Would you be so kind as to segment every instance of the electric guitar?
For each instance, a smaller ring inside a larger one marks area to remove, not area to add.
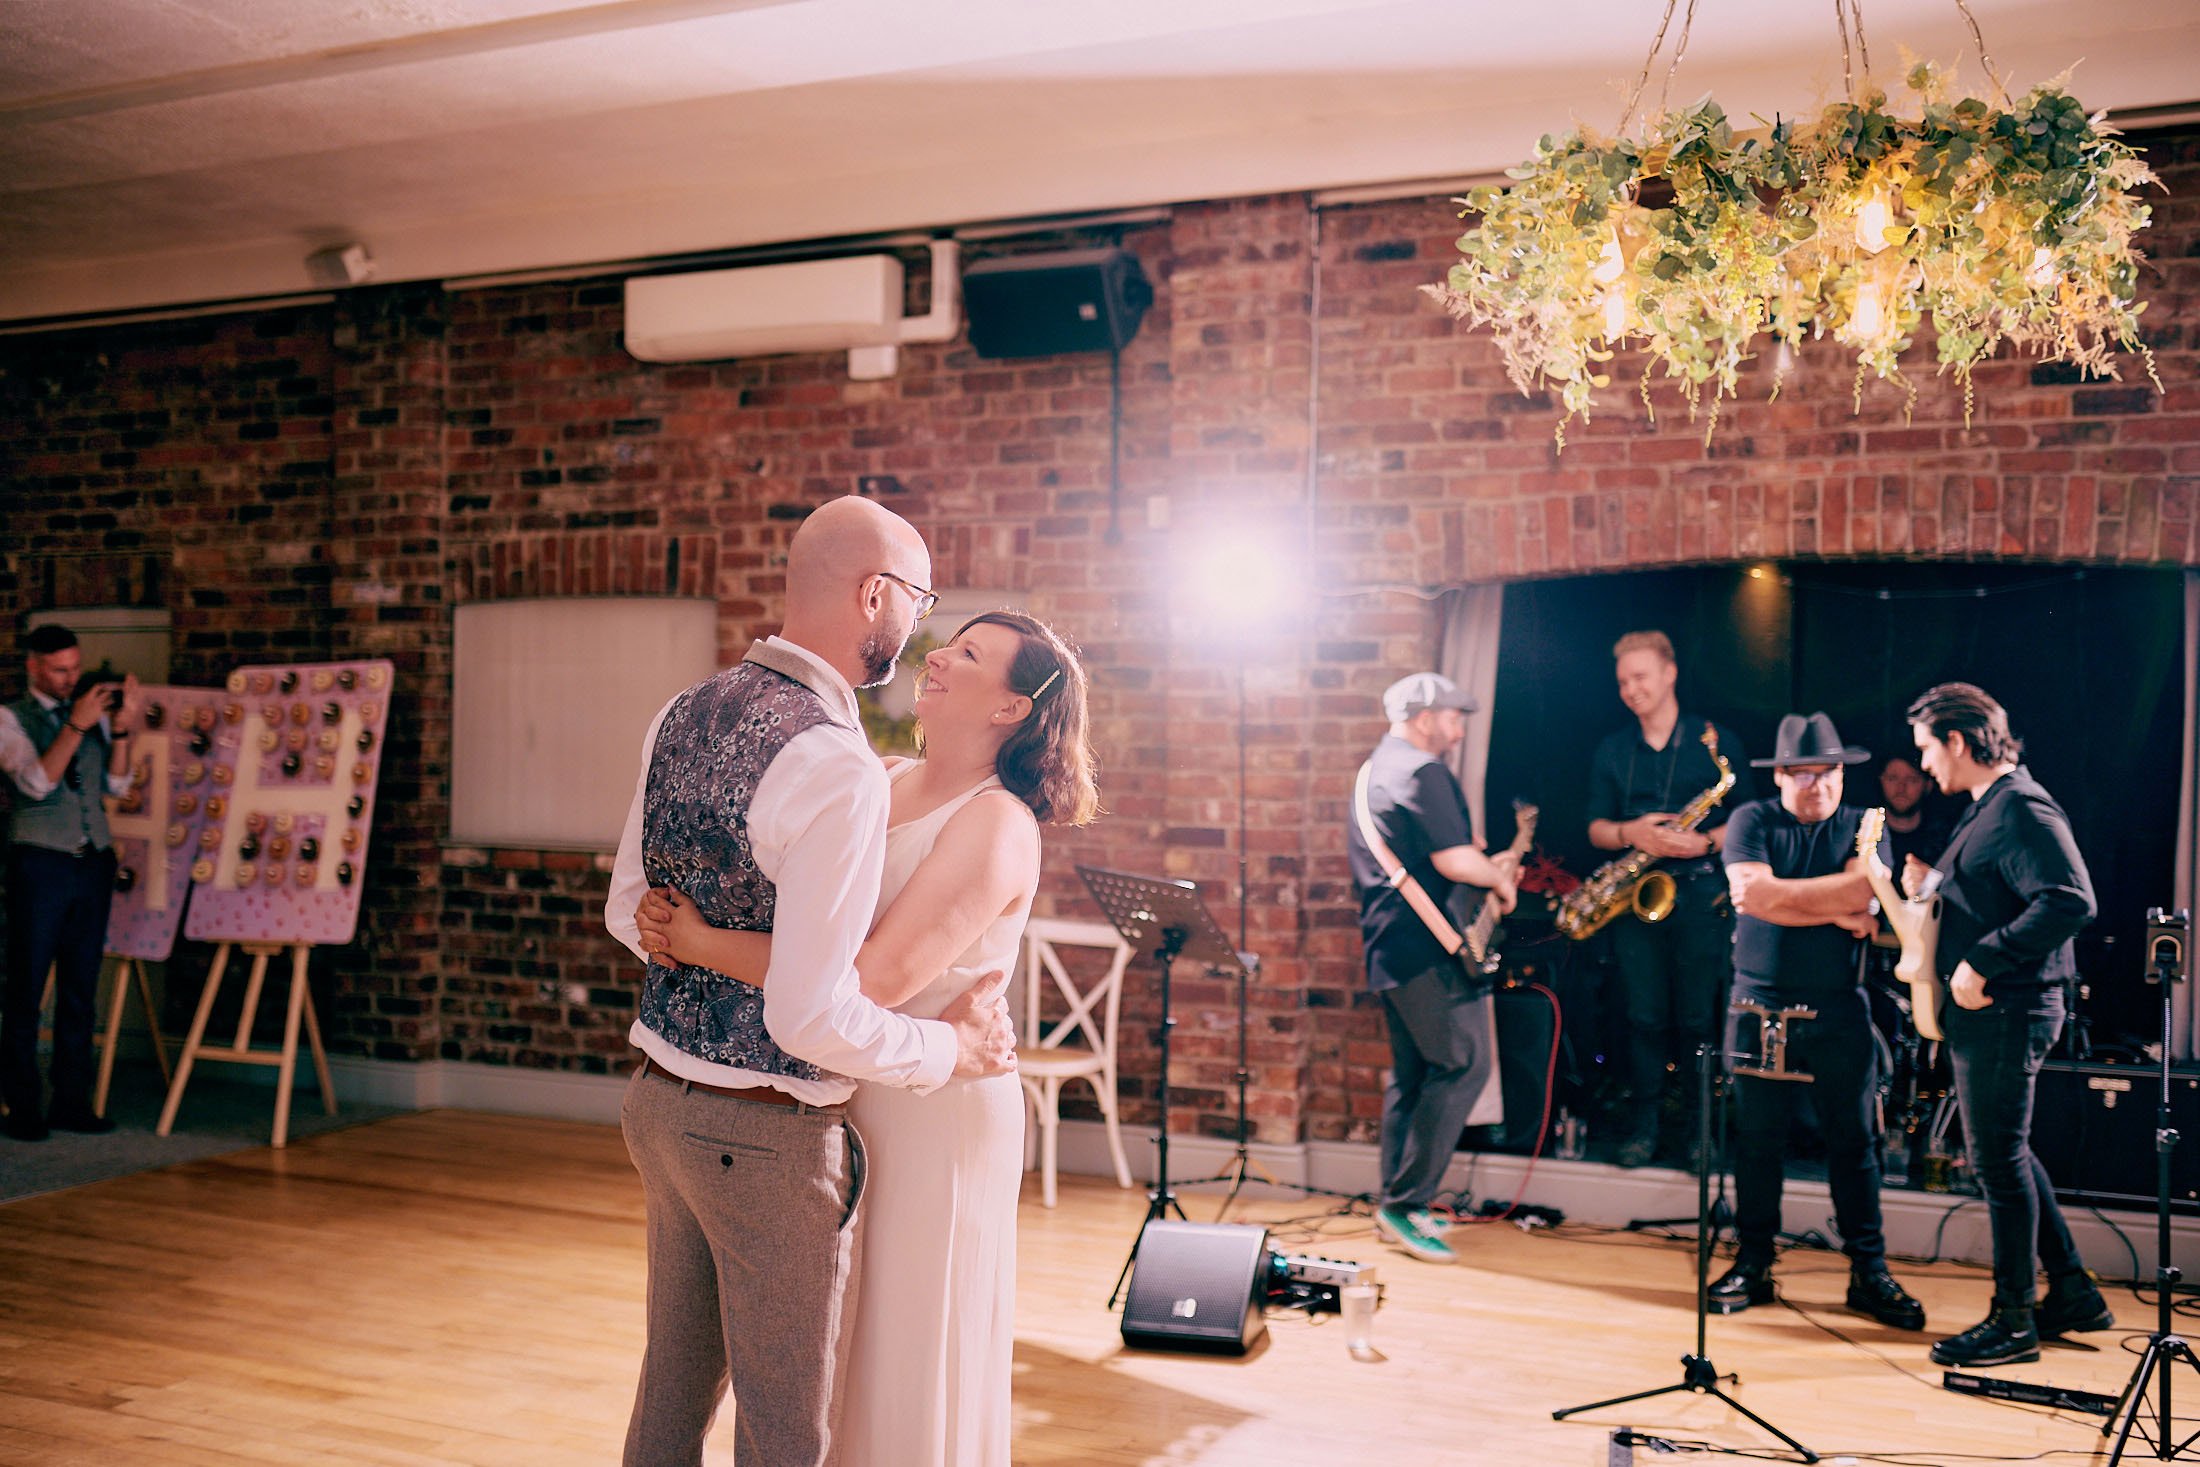
[[[1949,993],[1935,966],[1941,900],[1934,890],[1914,899],[1901,893],[1894,874],[1879,854],[1886,816],[1886,810],[1876,807],[1866,810],[1857,837],[1857,852],[1864,860],[1868,881],[1901,946],[1895,969],[1896,978],[1911,989],[1913,1019],[1922,1038],[1936,1042],[1944,1038],[1939,1020]]]
[[[1501,964],[1495,940],[1501,914],[1492,892],[1482,892],[1477,910],[1460,925],[1464,944],[1457,956],[1471,976],[1486,977],[1494,974]],[[1513,805],[1516,822],[1516,835],[1506,850],[1516,858],[1514,866],[1517,873],[1518,862],[1532,847],[1539,810],[1533,805],[1515,798]]]

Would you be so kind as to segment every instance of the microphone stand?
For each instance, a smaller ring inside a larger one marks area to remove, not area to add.
[[[1707,1353],[1708,1286],[1713,1229],[1709,1226],[1712,1155],[1712,1072],[1718,1047],[1707,1043],[1698,1045],[1698,1134],[1699,1140],[1696,1304],[1696,1343],[1694,1353],[1682,1356],[1683,1376],[1679,1382],[1552,1412],[1555,1421],[1580,1413],[1684,1391],[1712,1396],[1792,1449],[1804,1463],[1817,1463],[1819,1456],[1726,1393],[1719,1384],[1723,1379],[1739,1383],[1738,1375],[1721,1375]]]
[[[2157,1461],[2188,1459],[2188,1451],[2200,1437],[2200,1429],[2177,1441],[2172,1395],[2173,1364],[2181,1363],[2200,1375],[2200,1362],[2191,1343],[2173,1329],[2172,1293],[2183,1274],[2171,1261],[2171,1215],[2172,1155],[2181,1138],[2172,1123],[2171,1052],[2174,986],[2186,976],[2182,970],[2190,922],[2183,910],[2166,918],[2160,908],[2150,910],[2148,981],[2160,988],[2162,1020],[2155,1139],[2157,1155],[2157,1324],[2116,1408],[2101,1428],[2101,1435],[2117,1435],[2106,1467],[2117,1467],[2135,1433]],[[2150,1415],[2151,1428],[2139,1424],[2142,1413]],[[2146,1411],[2150,1392],[2153,1410]]]

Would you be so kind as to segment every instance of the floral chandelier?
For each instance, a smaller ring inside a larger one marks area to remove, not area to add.
[[[1552,385],[1563,407],[1556,438],[1610,383],[1608,364],[1624,345],[1644,354],[1639,394],[1648,409],[1654,368],[1677,380],[1693,415],[1710,385],[1708,436],[1762,335],[1789,349],[1826,336],[1855,352],[1857,408],[1867,373],[1917,393],[1901,365],[1929,320],[1940,370],[1963,384],[1967,424],[1972,410],[1971,370],[2005,344],[2097,377],[2117,377],[2116,351],[2136,351],[2159,389],[2151,354],[2140,339],[2135,234],[2150,216],[2132,192],[2155,177],[2100,115],[2089,115],[2056,79],[2010,101],[1965,0],[1958,0],[1995,98],[1952,97],[1948,74],[1928,62],[1911,66],[1905,83],[1915,102],[1899,113],[1871,80],[1858,0],[1835,0],[1848,97],[1806,121],[1776,119],[1769,127],[1738,134],[1715,101],[1648,115],[1641,138],[1625,135],[1680,0],[1670,1],[1613,139],[1581,131],[1540,140],[1534,157],[1506,172],[1513,184],[1478,188],[1458,202],[1481,221],[1461,238],[1446,283],[1423,287],[1461,321],[1491,328],[1512,380],[1525,394]],[[1686,47],[1696,1],[1690,0],[1664,79],[1668,88]],[[1852,69],[1851,28],[1865,83],[1860,93]],[[1789,353],[1780,353],[1772,391],[1777,395]]]

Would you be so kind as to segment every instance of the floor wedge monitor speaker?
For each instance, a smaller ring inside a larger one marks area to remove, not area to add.
[[[1123,1311],[1121,1333],[1127,1345],[1243,1355],[1265,1332],[1263,1306],[1267,1291],[1268,1253],[1266,1228],[1251,1225],[1207,1224],[1156,1219],[1142,1229]]]

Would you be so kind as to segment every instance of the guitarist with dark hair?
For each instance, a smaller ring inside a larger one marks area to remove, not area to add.
[[[1948,1366],[1991,1366],[2036,1360],[2041,1337],[2113,1328],[2113,1313],[2088,1274],[2056,1200],[2050,1178],[2029,1145],[2036,1076],[2066,1017],[2063,984],[2076,974],[2071,940],[2097,912],[2090,877],[2064,811],[2021,763],[2023,743],[2011,733],[2004,707],[1975,685],[1948,682],[1927,690],[1907,710],[1921,766],[1946,794],[1970,797],[1937,864],[1941,908],[1934,967],[1951,999],[1941,1017],[1972,1161],[1987,1201],[1993,1244],[1994,1290],[1991,1311],[1981,1323],[1932,1347],[1932,1360]],[[1926,875],[1913,860],[1906,868],[1906,885],[1916,886]],[[2036,1278],[2044,1267],[2047,1293],[2040,1297]]]
[[[1745,1053],[1756,1045],[1765,1014],[1788,1015],[1782,1071],[1791,1063],[1806,1075],[1826,1147],[1827,1181],[1850,1270],[1847,1307],[1896,1329],[1920,1330],[1926,1311],[1888,1272],[1881,1202],[1880,1124],[1877,1107],[1877,1049],[1858,960],[1860,940],[1874,930],[1872,894],[1857,845],[1863,811],[1842,805],[1844,768],[1870,756],[1844,745],[1827,714],[1783,717],[1772,758],[1752,762],[1772,769],[1778,796],[1741,806],[1727,824],[1723,860],[1736,913],[1733,1006],[1728,1021],[1728,1051]],[[1709,1286],[1709,1309],[1725,1315],[1773,1300],[1774,1249],[1780,1227],[1784,1148],[1792,1109],[1805,1087],[1792,1078],[1736,1067],[1734,1160],[1738,1245],[1735,1265]]]
[[[1359,773],[1348,830],[1348,858],[1359,895],[1368,984],[1383,1006],[1394,1061],[1385,1093],[1380,1136],[1382,1183],[1376,1214],[1377,1231],[1419,1260],[1449,1263],[1456,1258],[1431,1207],[1471,1109],[1493,1066],[1478,1008],[1486,986],[1471,979],[1460,957],[1464,937],[1448,919],[1455,887],[1485,887],[1502,912],[1514,906],[1516,856],[1492,857],[1475,842],[1464,794],[1442,756],[1463,741],[1471,701],[1448,679],[1429,671],[1398,680],[1383,695],[1389,729]]]

